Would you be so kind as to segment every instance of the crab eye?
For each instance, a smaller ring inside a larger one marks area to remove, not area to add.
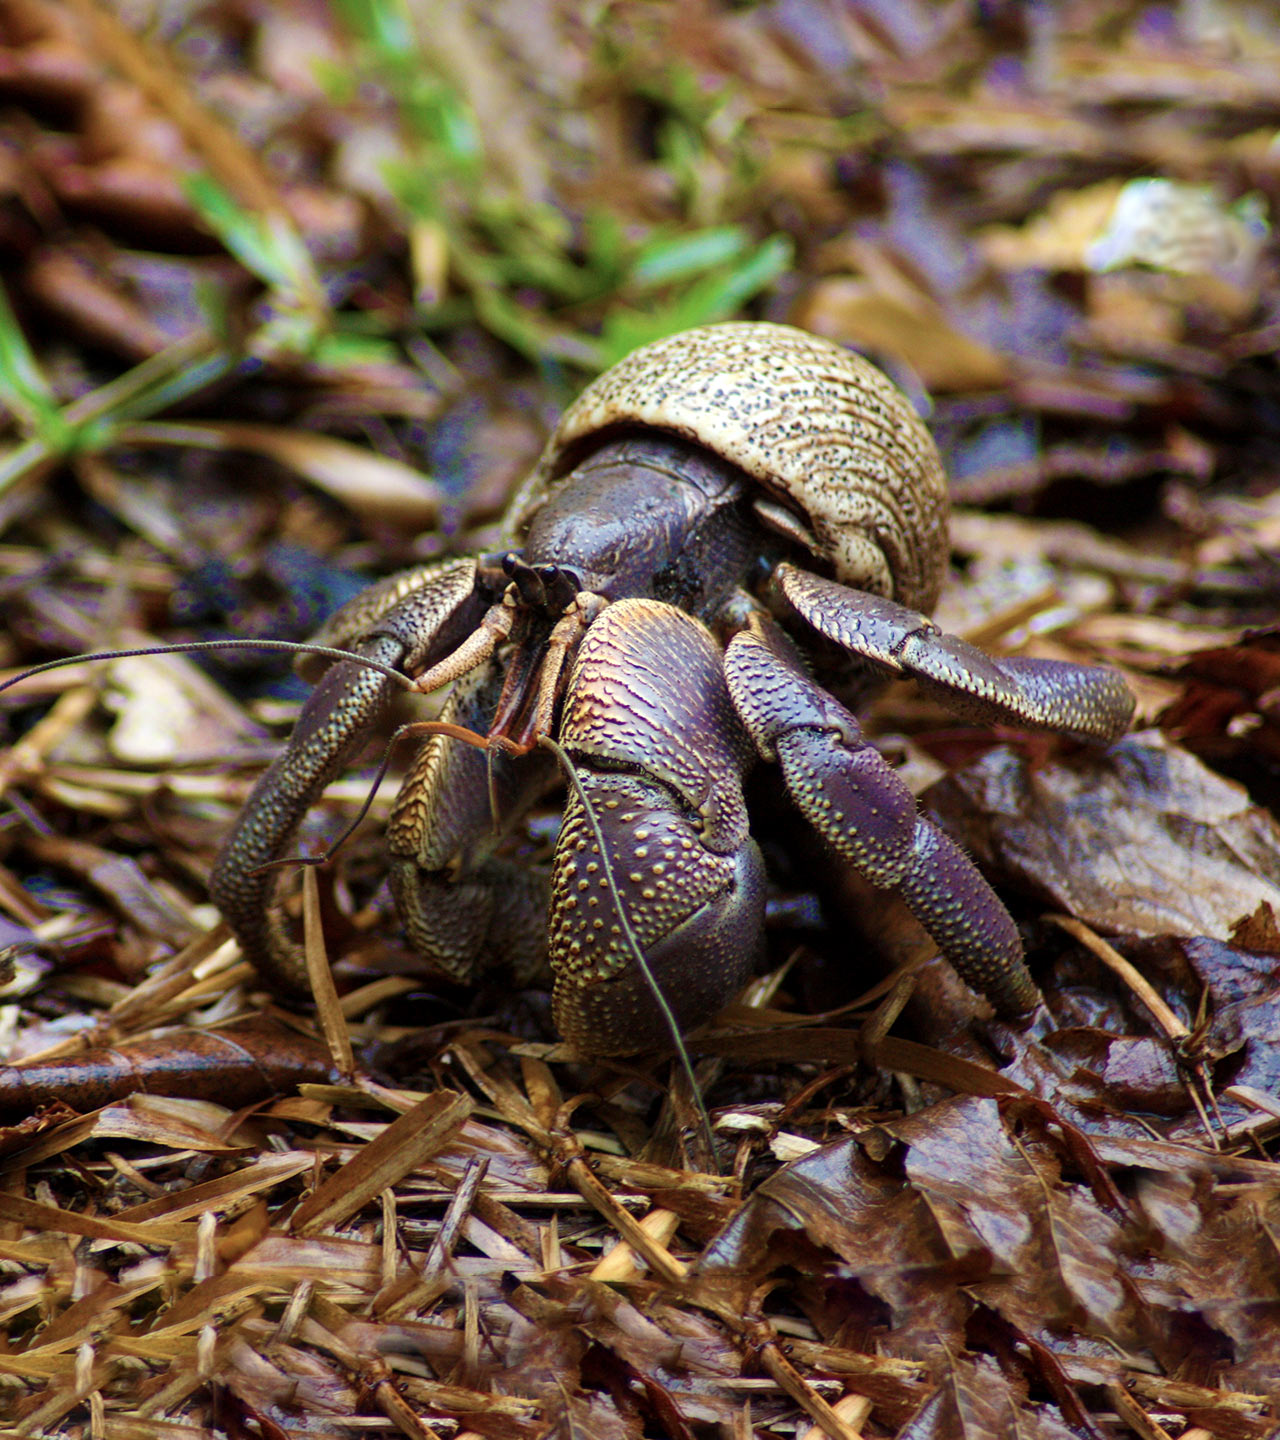
[[[563,611],[586,586],[581,574],[577,569],[551,564],[542,564],[533,568],[545,586],[547,607],[554,612]]]

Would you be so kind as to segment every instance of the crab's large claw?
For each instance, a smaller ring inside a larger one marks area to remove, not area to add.
[[[367,739],[369,731],[399,689],[390,677],[355,662],[343,660],[328,670],[306,703],[284,751],[258,781],[216,861],[210,879],[210,892],[248,959],[270,987],[282,993],[306,993],[306,964],[273,902],[276,875],[258,868],[281,857],[310,805]],[[422,567],[357,598],[358,614],[326,626],[326,639],[343,638],[357,630],[365,636],[352,648],[368,658],[415,675],[454,650],[479,624],[493,598],[482,589],[473,559]]]
[[[693,1027],[712,1016],[749,977],[762,934],[764,887],[762,860],[749,832],[740,779],[751,749],[729,699],[718,649],[704,625],[678,609],[651,600],[626,600],[607,608],[583,638],[568,688],[559,737],[572,758],[605,845],[603,856],[580,796],[571,794],[556,851],[549,925],[556,1023],[564,1036],[586,1054],[626,1054],[671,1043],[669,1023],[630,950],[620,906],[680,1029]]]
[[[1125,733],[1136,701],[1121,676],[1110,669],[1036,658],[1004,657],[997,660],[959,638],[945,634],[926,616],[884,598],[857,591],[785,563],[777,567],[774,578],[783,595],[800,616],[818,632],[887,675],[911,677],[961,718],[1065,733],[1084,740],[1108,742]]]
[[[732,699],[763,759],[778,762],[791,798],[832,848],[874,885],[897,891],[962,977],[1006,1015],[1024,1014],[1036,1004],[1039,994],[1022,960],[1022,947],[1016,928],[1002,904],[966,855],[917,811],[914,796],[874,747],[864,742],[854,716],[809,678],[791,644],[774,623],[757,615],[727,646],[725,670]]]

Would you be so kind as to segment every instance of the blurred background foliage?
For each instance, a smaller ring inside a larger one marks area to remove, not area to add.
[[[1158,411],[1133,391],[1183,368],[1199,381],[1267,320],[1261,282],[1275,181],[1276,32],[1266,5],[1073,3],[670,5],[337,0],[332,4],[108,4],[85,0],[11,0],[3,22],[7,203],[0,238],[12,303],[0,311],[5,401],[17,440],[0,474],[6,484],[53,456],[103,448],[118,424],[159,414],[220,379],[261,369],[385,386],[406,362],[436,387],[462,384],[434,352],[480,330],[538,369],[560,398],[588,374],[656,335],[745,312],[792,319],[878,353],[915,392],[1016,390],[1035,361],[1086,370],[1099,391],[1114,377],[1118,405]],[[142,363],[95,398],[108,353]],[[1166,186],[1164,206],[1145,202],[1125,185],[1154,177]],[[68,362],[66,342],[93,341],[91,374]]]
[[[5,196],[0,245],[10,303],[0,305],[0,392],[10,421],[0,491],[64,456],[104,451],[126,428],[251,378],[265,404],[298,382],[326,395],[325,429],[394,430],[415,469],[432,468],[404,418],[434,421],[488,377],[536,380],[515,408],[540,423],[588,375],[647,338],[742,313],[793,320],[875,353],[927,408],[933,395],[962,394],[960,472],[1026,462],[1062,428],[1087,431],[1125,474],[1234,461],[1195,449],[1203,426],[1250,385],[1272,321],[1270,219],[1276,188],[1277,35],[1269,6],[1249,3],[849,3],[700,4],[345,0],[281,5],[12,0],[0,21]],[[1270,435],[1276,418],[1251,386]]]

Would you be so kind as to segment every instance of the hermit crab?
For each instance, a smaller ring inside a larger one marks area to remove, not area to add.
[[[874,886],[898,892],[964,979],[1007,1016],[1029,1011],[1038,999],[1013,921],[970,859],[927,818],[841,699],[859,672],[912,678],[962,716],[1108,742],[1126,729],[1134,699],[1111,670],[1036,659],[993,659],[928,620],[948,558],[947,485],[934,442],[908,401],[874,365],[837,345],[785,325],[737,323],[701,327],[640,348],[594,382],[566,411],[508,513],[503,551],[425,565],[377,584],[334,615],[318,638],[409,676],[423,693],[452,685],[439,723],[411,763],[389,823],[390,884],[409,939],[431,970],[463,981],[499,964],[520,984],[551,970],[557,1027],[583,1054],[626,1054],[669,1043],[668,1021],[634,955],[638,946],[681,1029],[706,1021],[747,980],[760,947],[766,886],[761,852],[750,833],[742,780],[751,766],[774,766],[788,797],[834,851]],[[275,899],[275,868],[309,805],[361,747],[399,689],[393,676],[348,659],[323,672],[283,752],[258,783],[215,864],[211,892],[247,957],[277,990],[301,990],[306,968]],[[498,838],[559,782],[545,739],[561,746],[575,772],[548,877],[501,857]]]

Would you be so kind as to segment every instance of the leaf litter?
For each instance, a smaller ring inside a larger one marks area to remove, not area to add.
[[[939,620],[993,649],[1120,665],[1140,699],[1140,729],[1108,752],[960,727],[905,688],[886,693],[868,721],[933,813],[977,858],[1017,917],[1048,1004],[1024,1030],[991,1021],[901,911],[802,857],[782,815],[760,817],[777,865],[767,973],[693,1046],[720,1153],[706,1154],[684,1085],[661,1059],[586,1066],[552,1041],[546,997],[434,985],[415,974],[381,888],[380,799],[338,860],[304,886],[313,949],[336,966],[312,1016],[266,998],[208,907],[204,884],[220,838],[296,711],[302,689],[273,657],[168,658],[52,671],[5,695],[0,882],[0,1422],[13,1436],[805,1436],[1271,1436],[1280,1424],[1280,893],[1275,362],[1280,31],[1268,6],[708,5],[570,4],[114,7],[91,0],[11,0],[0,20],[2,674],[74,651],[234,635],[299,639],[367,579],[454,550],[491,546],[499,510],[566,398],[594,371],[653,335],[741,313],[802,324],[871,352],[928,412],[954,480],[956,573]],[[333,784],[300,839],[321,851],[363,801],[364,778]],[[552,814],[520,838],[529,864],[546,857]]]

